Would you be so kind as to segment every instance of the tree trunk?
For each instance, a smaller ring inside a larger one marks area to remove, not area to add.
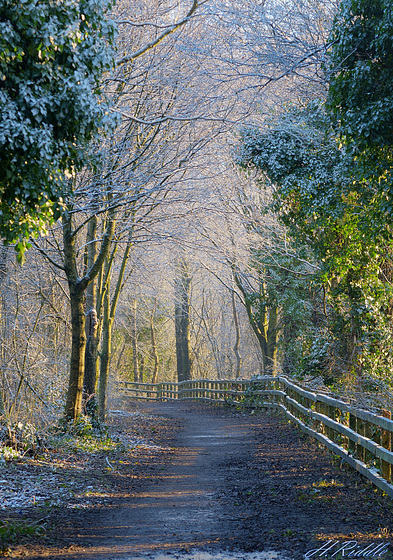
[[[264,375],[274,375],[277,373],[278,333],[278,307],[273,305],[267,307],[264,302],[266,301],[265,288],[263,282],[260,286],[256,310],[254,312],[252,301],[250,295],[243,284],[238,274],[234,270],[234,277],[236,284],[244,297],[244,304],[246,309],[250,324],[258,340],[261,350]]]
[[[98,334],[98,319],[96,309],[90,309],[87,314],[86,319],[86,334],[87,338],[85,352],[85,367],[83,392],[84,396],[84,406],[88,414],[94,416],[95,414],[97,404],[96,399],[97,369]]]
[[[154,322],[154,320],[155,306],[150,319],[150,326],[151,340],[154,363],[152,378],[152,383],[155,384],[158,382],[159,362],[159,358],[157,348],[156,340]]]
[[[107,408],[107,388],[112,349],[112,334],[114,321],[117,307],[121,291],[123,286],[126,267],[130,254],[132,246],[131,241],[132,232],[130,232],[129,241],[124,253],[113,296],[112,299],[110,287],[112,270],[116,251],[115,249],[108,259],[105,270],[104,305],[104,314],[102,329],[102,345],[99,386],[99,410],[100,418],[103,422],[106,418]]]
[[[84,385],[83,389],[84,397],[84,405],[86,412],[94,416],[97,406],[96,397],[97,375],[98,328],[97,299],[97,283],[95,278],[88,286],[86,290],[86,340]],[[97,244],[96,240],[97,226],[97,218],[95,215],[88,224],[86,259],[85,273],[91,268],[97,256]]]
[[[277,365],[278,343],[278,309],[275,305],[269,308],[269,315],[268,328],[266,333],[267,345],[267,353],[268,371],[270,375],[277,375]]]
[[[284,375],[290,376],[294,369],[294,358],[292,349],[294,340],[297,332],[295,323],[290,315],[284,315],[282,319],[283,328],[282,326],[283,346],[284,353],[282,367]]]
[[[145,362],[143,354],[142,355],[141,353],[139,363],[140,361],[139,374],[139,380],[138,378],[139,383],[143,383],[144,381],[144,366]]]
[[[131,303],[131,336],[132,342],[133,360],[134,382],[139,382],[139,374],[138,351],[137,328],[137,302],[136,298],[132,298]]]
[[[103,327],[102,330],[102,342],[100,367],[99,390],[99,416],[101,421],[105,421],[107,412],[107,385],[109,374],[109,369],[111,356],[112,340],[112,333],[113,319],[110,313],[110,300],[109,285],[104,297]]]
[[[175,326],[176,344],[177,374],[178,382],[190,380],[191,376],[190,343],[190,324],[189,320],[190,304],[190,296],[191,280],[187,263],[184,259],[179,262],[179,275],[176,280],[175,289]]]
[[[75,420],[81,412],[82,406],[82,397],[84,373],[84,360],[86,340],[85,327],[84,292],[78,273],[76,252],[75,245],[75,238],[72,232],[72,217],[68,213],[63,219],[64,262],[69,287],[71,310],[71,322],[72,336],[70,365],[69,382],[66,401],[65,414],[67,419]]]
[[[240,327],[237,309],[236,307],[235,294],[234,290],[232,290],[231,294],[233,314],[234,321],[235,327],[235,343],[233,349],[236,359],[236,365],[235,376],[236,378],[240,377],[241,373],[242,359],[239,349],[240,345],[240,338],[241,334],[240,331]]]
[[[70,285],[71,317],[72,339],[71,352],[69,382],[65,410],[66,418],[75,420],[81,412],[82,406],[82,399],[84,372],[84,368],[85,346],[86,342],[85,329],[84,293],[76,289],[71,289]]]

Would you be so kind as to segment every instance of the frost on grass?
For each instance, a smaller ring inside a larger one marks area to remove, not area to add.
[[[115,482],[125,476],[134,478],[133,470],[140,456],[153,456],[168,449],[155,442],[151,437],[161,420],[138,413],[121,413],[117,412],[112,415],[113,424],[108,433],[100,436],[78,436],[67,434],[53,438],[45,452],[35,457],[24,456],[23,453],[2,448],[0,467],[0,511],[12,511],[23,512],[26,508],[43,507],[59,507],[71,509],[85,509],[104,505],[116,495]],[[115,477],[109,481],[103,475],[109,474]]]

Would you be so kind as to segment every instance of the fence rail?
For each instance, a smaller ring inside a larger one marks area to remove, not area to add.
[[[177,383],[166,382],[157,384],[124,382],[120,382],[121,388],[134,399],[153,400],[165,400],[182,399],[249,406],[256,408],[281,410],[288,418],[372,482],[393,498],[393,422],[390,411],[383,411],[379,414],[375,414],[324,394],[316,393],[306,390],[285,377],[279,376],[265,376],[251,380],[211,380],[205,379],[188,381]]]

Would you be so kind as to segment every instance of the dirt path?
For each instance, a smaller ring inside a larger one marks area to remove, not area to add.
[[[135,404],[140,411],[169,418],[181,426],[174,442],[174,452],[162,464],[156,463],[154,470],[139,489],[127,489],[127,479],[123,484],[123,490],[109,506],[78,518],[81,525],[74,537],[75,548],[54,553],[47,550],[35,558],[115,559],[156,558],[159,552],[188,558],[194,550],[225,551],[243,551],[282,550],[293,558],[301,558],[305,552],[329,539],[356,539],[361,543],[392,538],[392,501],[383,496],[357,475],[332,463],[329,455],[281,418],[265,414],[245,414],[180,402],[170,403]]]
[[[239,458],[245,459],[252,451],[253,423],[241,421],[243,417],[202,414],[189,406],[180,403],[143,405],[143,410],[151,413],[174,417],[184,425],[177,440],[177,452],[160,480],[137,495],[128,508],[118,510],[113,516],[105,535],[108,539],[104,546],[113,551],[114,540],[112,534],[116,533],[116,554],[123,552],[144,553],[159,549],[187,549],[220,543],[225,548],[236,543],[238,537],[233,532],[231,524],[233,512],[229,510],[219,496],[226,484],[229,467],[238,463]]]

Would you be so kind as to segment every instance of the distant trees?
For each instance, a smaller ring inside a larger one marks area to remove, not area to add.
[[[191,379],[190,333],[190,294],[192,277],[191,276],[189,264],[186,258],[181,258],[177,264],[176,268],[175,289],[175,324],[176,346],[177,372],[177,377],[178,381],[187,381]]]
[[[217,188],[222,196],[220,210],[226,217],[222,224],[222,232],[219,241],[212,239],[216,258],[224,261],[228,269],[227,275],[233,278],[234,286],[227,280],[226,285],[239,303],[243,306],[259,347],[256,351],[260,362],[260,370],[267,374],[274,374],[284,369],[285,373],[294,373],[299,367],[299,360],[308,344],[306,339],[318,329],[313,327],[312,320],[315,305],[312,281],[318,266],[310,251],[304,245],[296,246],[291,239],[286,228],[279,220],[272,207],[273,201],[273,186],[262,182],[263,178],[247,165],[245,174],[233,173],[228,185],[218,183]]]

